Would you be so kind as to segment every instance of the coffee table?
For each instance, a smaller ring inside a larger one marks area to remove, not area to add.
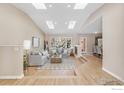
[[[51,58],[51,63],[61,63],[62,61],[62,55],[55,55],[57,56],[53,55]]]

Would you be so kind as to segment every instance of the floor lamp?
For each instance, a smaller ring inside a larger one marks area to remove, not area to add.
[[[30,50],[31,46],[31,41],[29,40],[24,40],[23,46],[24,48],[24,53],[23,60],[24,64],[23,62],[24,70],[27,71],[28,63],[28,50]]]

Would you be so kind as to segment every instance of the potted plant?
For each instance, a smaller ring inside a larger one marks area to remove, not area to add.
[[[24,63],[23,64],[24,70],[27,70],[28,64],[28,62],[27,55],[24,55]]]

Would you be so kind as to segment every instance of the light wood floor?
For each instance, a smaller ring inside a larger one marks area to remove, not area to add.
[[[75,69],[73,70],[37,70],[36,67],[30,67],[28,68],[28,72],[25,73],[25,77],[21,79],[17,80],[0,80],[0,85],[104,85],[102,84],[108,85],[112,84],[113,85],[123,85],[123,83],[118,80],[105,72],[102,69],[102,63],[101,59],[97,58],[93,56],[84,56],[86,57],[88,61],[87,62],[83,61],[83,62],[76,58],[72,57],[69,57],[74,60],[75,60]]]

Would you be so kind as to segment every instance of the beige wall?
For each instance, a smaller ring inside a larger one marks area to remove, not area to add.
[[[124,71],[123,73],[124,69],[124,40],[123,42],[124,38],[124,4],[105,4],[102,8],[96,11],[95,13],[90,16],[86,23],[86,25],[88,24],[97,18],[101,16],[102,16],[102,20],[103,28],[102,26],[103,32],[103,70],[104,70],[121,80],[124,81]]]
[[[48,42],[50,46],[50,44],[51,38],[56,37],[72,37],[72,45],[77,45],[78,41],[77,37],[79,36],[75,34],[67,34],[55,35],[51,35],[47,34],[45,37],[45,38]]]
[[[101,34],[81,34],[83,35],[78,35],[78,38],[83,37],[87,37],[87,54],[92,54],[93,52],[93,47],[95,44],[95,37],[97,36],[101,36]]]
[[[79,45],[80,36],[81,37],[87,37],[87,52],[88,54],[92,54],[92,50],[93,46],[95,43],[95,37],[99,35],[100,34],[64,34],[62,35],[46,35],[46,38],[45,38],[49,43],[50,45],[50,41],[52,37],[72,37],[72,45]]]
[[[23,47],[21,46],[0,46],[0,79],[11,79],[22,78],[24,74],[23,73]]]
[[[31,40],[32,36],[36,36],[41,38],[41,46],[43,47],[44,34],[33,22],[27,15],[13,6],[6,4],[0,4],[0,45],[22,45],[24,40],[29,39],[27,40]]]
[[[31,40],[33,35],[34,36],[40,37],[41,41],[41,46],[43,49],[44,38],[44,34],[33,22],[27,15],[13,6],[9,4],[0,4],[0,79],[7,78],[21,78],[23,75],[23,42],[25,40]]]

